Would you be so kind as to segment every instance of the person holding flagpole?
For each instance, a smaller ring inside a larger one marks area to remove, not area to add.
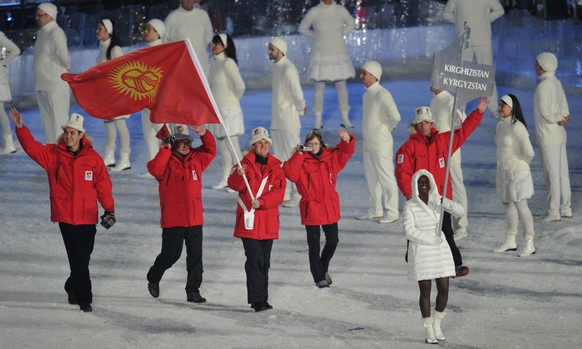
[[[148,162],[148,169],[151,174],[159,183],[159,191],[161,212],[162,242],[161,251],[154,263],[147,273],[148,289],[152,297],[156,298],[160,295],[159,284],[165,271],[171,267],[180,257],[184,244],[186,245],[187,282],[185,288],[188,302],[201,303],[207,302],[205,298],[201,296],[199,289],[202,283],[203,265],[202,257],[203,229],[204,222],[202,200],[202,174],[214,158],[216,154],[216,146],[213,134],[201,126],[193,127],[193,132],[201,138],[202,145],[196,148],[191,148],[192,138],[185,132],[174,132],[174,137],[169,137],[154,159]]]
[[[241,109],[240,101],[245,91],[246,87],[239,70],[236,52],[236,48],[234,42],[230,36],[226,34],[220,34],[214,36],[212,40],[212,50],[214,58],[211,64],[208,79],[211,91],[215,98],[224,122],[224,126],[220,125],[207,125],[207,128],[214,134],[218,141],[218,146],[221,156],[221,166],[222,174],[221,181],[216,185],[211,188],[215,189],[222,189],[227,187],[227,182],[230,172],[231,167],[236,163],[236,159],[242,158],[238,137],[244,134],[245,128],[242,107]],[[231,148],[226,137],[230,137]],[[230,133],[226,134],[225,128]]]
[[[415,132],[411,134],[409,138],[396,152],[395,161],[396,165],[395,170],[396,179],[399,189],[407,200],[412,199],[412,191],[411,180],[414,173],[421,169],[426,169],[433,175],[440,194],[449,199],[453,198],[450,177],[448,181],[446,194],[444,192],[447,164],[449,157],[449,146],[450,138],[453,137],[453,154],[463,144],[480,123],[487,107],[488,99],[484,97],[479,100],[477,107],[467,118],[460,128],[454,131],[454,136],[450,135],[452,131],[440,133],[434,128],[434,120],[429,107],[422,106],[416,109],[416,115],[413,123]],[[443,216],[442,228],[453,255],[457,276],[466,276],[469,272],[469,268],[463,265],[462,256],[455,242],[450,213],[445,212]]]
[[[258,127],[252,130],[252,138],[249,144],[252,149],[234,168],[228,179],[228,186],[239,193],[234,236],[242,240],[246,258],[245,268],[247,289],[247,300],[256,313],[274,308],[268,302],[268,291],[270,262],[273,240],[279,238],[279,207],[283,201],[286,185],[286,180],[281,161],[269,153],[272,142],[266,129],[262,127]]]
[[[148,161],[152,160],[158,152],[159,148],[159,141],[155,136],[162,126],[162,124],[156,123],[152,123],[150,120],[151,111],[147,108],[141,111],[142,117],[142,126],[144,138],[148,152]],[[147,24],[144,34],[144,38],[148,47],[156,46],[161,44],[166,30],[164,22],[158,19],[151,19]],[[145,176],[150,175],[148,171]]]
[[[131,164],[129,159],[130,153],[130,136],[126,121],[130,115],[123,115],[104,122],[106,127],[106,138],[104,148],[104,162],[109,167],[113,167],[111,171],[121,171],[131,169]],[[116,30],[114,22],[109,19],[103,19],[98,24],[96,32],[97,39],[99,40],[99,53],[95,63],[99,64],[108,61],[108,60],[122,56],[121,42]],[[119,132],[121,148],[120,151],[120,160],[117,164],[115,158],[116,138],[117,132]]]

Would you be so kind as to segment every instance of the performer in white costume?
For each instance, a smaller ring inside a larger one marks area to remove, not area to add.
[[[246,87],[239,70],[237,63],[236,48],[231,37],[226,34],[220,34],[214,36],[212,40],[212,49],[214,58],[211,64],[208,79],[211,90],[214,96],[234,148],[233,150],[228,144],[227,136],[222,125],[214,124],[210,124],[206,126],[217,139],[221,158],[221,167],[223,176],[220,182],[211,188],[216,189],[222,189],[227,187],[227,181],[232,167],[236,162],[235,158],[242,159],[238,137],[245,132],[243,113],[240,104],[240,100],[245,92]]]
[[[38,106],[44,127],[47,144],[56,144],[58,138],[62,132],[60,126],[66,124],[69,116],[70,98],[70,90],[68,84],[61,79],[61,74],[67,72],[71,65],[67,44],[67,39],[64,32],[58,25],[56,21],[58,11],[56,6],[51,3],[41,3],[36,10],[36,21],[40,29],[37,34],[37,38],[34,45],[34,53],[33,68],[35,79],[35,87]]]
[[[571,122],[568,104],[561,82],[556,78],[555,73],[558,66],[558,61],[555,55],[545,51],[536,58],[536,72],[540,79],[534,97],[534,116],[537,142],[540,152],[544,173],[545,182],[548,188],[547,205],[547,211],[544,221],[558,221],[562,218],[572,218],[570,181],[566,146],[567,138],[565,126]]]
[[[454,200],[462,205],[465,213],[459,217],[452,217],[452,225],[455,240],[460,240],[468,237],[468,221],[467,217],[468,207],[467,193],[464,185],[461,164],[461,149],[459,148],[451,157],[450,166],[450,174]],[[449,92],[432,87],[431,90],[434,94],[430,104],[430,108],[435,122],[435,128],[441,133],[450,131],[451,123],[451,119],[453,114],[454,98]],[[460,127],[466,116],[464,113],[459,114],[455,112],[455,129]]]
[[[496,128],[495,142],[497,149],[496,193],[506,209],[506,240],[501,246],[493,251],[499,253],[517,250],[516,237],[520,217],[524,227],[524,234],[526,243],[523,249],[519,251],[518,256],[528,256],[535,253],[535,249],[533,240],[535,235],[533,217],[526,201],[534,194],[533,182],[529,165],[534,157],[534,153],[526,127],[525,119],[519,102],[516,96],[510,94],[502,97],[499,104],[500,120]]]
[[[355,71],[348,53],[344,36],[354,30],[355,22],[353,18],[343,6],[337,4],[332,0],[321,0],[320,4],[310,9],[300,24],[298,29],[301,34],[312,38],[312,43],[308,71],[309,78],[315,82],[314,91],[314,104],[313,111],[315,115],[314,129],[322,129],[323,95],[326,81],[334,82],[337,91],[339,106],[342,117],[342,126],[346,128],[353,127],[349,119],[349,107],[346,80],[355,76]]]
[[[151,161],[158,153],[160,146],[160,141],[156,138],[156,134],[162,126],[162,124],[155,124],[150,121],[150,110],[146,108],[142,112],[142,126],[144,138],[148,152],[148,161]],[[151,19],[147,24],[146,29],[144,34],[144,38],[147,43],[148,47],[156,46],[162,43],[162,40],[166,31],[164,22],[158,19]],[[144,176],[151,176],[148,171]]]
[[[366,87],[366,91],[363,96],[363,119],[362,124],[363,146],[363,159],[365,175],[370,195],[370,207],[366,215],[355,217],[360,220],[369,219],[378,220],[379,223],[391,223],[399,220],[398,205],[398,189],[394,174],[393,153],[393,140],[391,132],[402,119],[390,92],[380,85],[382,66],[377,61],[367,61],[362,67],[360,77],[361,81]]]
[[[15,59],[21,52],[17,45],[15,44],[0,31],[0,48],[3,48],[3,52],[0,53],[0,126],[2,129],[2,134],[4,142],[4,148],[0,150],[0,154],[9,154],[17,152],[14,144],[12,132],[4,106],[4,102],[9,102],[12,98],[7,71],[7,65]]]
[[[281,37],[275,37],[269,44],[268,49],[269,59],[274,61],[274,67],[272,83],[272,103],[271,136],[274,148],[273,152],[276,157],[283,162],[287,161],[295,151],[296,147],[300,142],[300,133],[301,127],[300,116],[302,116],[307,112],[307,108],[300,83],[300,79],[298,71],[293,63],[286,57],[288,48],[286,42]],[[283,202],[283,206],[288,207],[294,207],[298,205],[300,198],[295,185],[288,179]]]
[[[456,31],[457,35],[463,34],[465,22],[470,28],[469,47],[464,51],[463,55],[464,60],[472,62],[475,61],[480,64],[493,65],[492,34],[491,27],[491,23],[505,14],[503,7],[498,0],[449,0],[446,5],[443,11],[443,15],[444,19],[455,24]],[[488,107],[492,117],[499,118],[497,107],[498,96],[496,87],[495,85]]]
[[[131,169],[131,164],[129,159],[130,153],[130,136],[126,121],[130,115],[123,115],[111,120],[105,121],[106,133],[106,137],[104,147],[104,154],[103,159],[106,166],[112,167],[112,171],[121,171]],[[96,32],[97,39],[99,40],[99,53],[95,63],[99,64],[108,61],[108,60],[122,56],[121,42],[116,30],[113,22],[108,19],[104,19],[99,22]],[[116,163],[115,156],[116,140],[117,132],[119,133],[121,149],[120,150],[120,161]]]
[[[194,50],[203,69],[205,74],[208,75],[209,67],[208,47],[214,34],[210,18],[205,10],[198,8],[198,0],[180,0],[180,7],[169,14],[165,20],[166,32],[164,41],[169,42],[173,42],[183,40],[189,38],[193,46]]]

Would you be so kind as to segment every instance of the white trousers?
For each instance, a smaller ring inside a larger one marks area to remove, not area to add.
[[[148,153],[148,158],[150,162],[155,156],[158,152],[160,148],[160,141],[156,137],[157,132],[162,128],[163,124],[155,124],[150,121],[150,110],[146,108],[142,112],[142,126],[144,139]]]
[[[525,233],[525,240],[532,240],[535,234],[534,227],[533,217],[527,203],[527,200],[522,200],[518,202],[513,202],[503,203],[505,207],[506,211],[506,226],[508,235],[516,235],[518,228],[519,217],[521,217],[522,221],[524,225]]]
[[[2,129],[2,133],[5,137],[6,136],[12,135],[12,131],[10,127],[10,123],[9,122],[8,117],[4,108],[4,102],[0,101],[0,126]]]
[[[62,133],[62,129],[61,126],[66,125],[69,117],[70,97],[70,90],[67,88],[62,90],[50,91],[36,91],[37,102],[44,127],[46,144],[55,144]]]
[[[547,212],[548,215],[571,215],[571,190],[570,186],[568,162],[567,158],[566,143],[554,145],[542,145],[539,147],[543,168],[543,172],[546,185],[548,189],[547,202],[548,209]]]
[[[345,112],[350,111],[347,88],[345,80],[335,81],[334,83],[337,93],[337,97],[340,111]],[[314,102],[313,113],[323,113],[323,103],[324,97],[325,81],[316,81],[314,84]]]
[[[392,139],[388,144],[378,146],[373,149],[365,147],[363,153],[363,160],[365,176],[368,185],[370,196],[369,203],[370,205],[369,212],[373,217],[384,216],[384,209],[386,212],[386,217],[398,217],[398,189],[394,174],[393,153],[393,148]]]
[[[224,137],[217,139],[218,143],[218,147],[221,154],[221,166],[223,174],[229,173],[236,160],[235,153],[239,160],[243,159],[242,158],[240,147],[238,139],[238,136],[231,136],[230,138],[232,143],[234,147],[234,153],[232,148],[228,144],[228,140]]]
[[[464,51],[464,55],[463,59],[471,62],[475,61],[480,64],[493,65],[493,55],[491,46],[470,46]],[[492,115],[498,115],[498,104],[499,102],[496,84],[495,84],[492,92],[493,92],[489,102],[488,107]]]
[[[104,148],[105,151],[114,151],[116,147],[116,134],[118,130],[120,139],[120,153],[130,153],[130,138],[129,131],[127,126],[125,117],[121,117],[115,119],[104,122],[106,127],[106,136]]]
[[[300,142],[300,128],[295,130],[271,130],[271,136],[273,143],[273,153],[280,161],[284,162],[288,160],[292,155],[294,153],[297,146]],[[285,197],[290,197],[291,193],[297,193],[296,189],[295,184],[288,180],[287,181],[287,185],[285,191]]]
[[[467,231],[468,225],[467,213],[468,211],[468,204],[467,193],[464,185],[463,174],[461,166],[461,157],[460,150],[458,150],[453,155],[450,164],[450,173],[453,196],[454,200],[462,205],[466,212],[460,217],[451,216],[452,219],[453,229],[455,233],[459,231]]]

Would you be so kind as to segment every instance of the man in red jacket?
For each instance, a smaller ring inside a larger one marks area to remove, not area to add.
[[[44,145],[36,141],[23,123],[22,115],[13,107],[8,113],[16,126],[16,135],[25,152],[47,172],[50,190],[51,206],[51,222],[58,222],[66,249],[71,272],[64,287],[68,295],[69,304],[78,304],[82,311],[91,313],[92,293],[89,266],[90,258],[94,245],[98,215],[97,200],[105,211],[101,221],[108,221],[109,226],[115,223],[114,208],[114,201],[111,182],[102,158],[93,150],[91,137],[87,135],[83,126],[83,116],[73,112],[66,125],[62,126],[63,132],[55,144]]]
[[[416,111],[416,116],[413,123],[415,131],[405,143],[396,152],[396,162],[395,173],[398,186],[404,196],[408,200],[412,198],[412,189],[411,182],[413,174],[420,169],[426,169],[433,175],[440,194],[453,200],[451,181],[448,177],[447,193],[443,194],[451,132],[438,133],[434,127],[434,122],[429,107],[418,107]],[[467,118],[461,127],[454,132],[452,152],[454,153],[466,140],[479,124],[487,107],[488,98],[481,98],[476,109]],[[442,228],[451,249],[456,268],[457,276],[466,276],[470,270],[462,264],[462,256],[455,243],[450,214],[445,211],[443,217],[443,224]]]
[[[202,186],[202,173],[216,156],[216,143],[213,135],[202,126],[197,126],[192,129],[201,138],[202,146],[195,148],[191,148],[192,138],[186,134],[176,134],[171,142],[166,142],[160,149],[154,159],[148,162],[147,167],[149,172],[159,183],[159,191],[161,211],[162,243],[162,248],[153,265],[147,274],[149,292],[155,298],[159,297],[159,283],[165,271],[171,267],[180,257],[185,242],[187,255],[186,261],[188,274],[186,286],[187,302],[203,303],[207,300],[200,295],[199,288],[202,282],[203,267],[202,256],[203,228],[204,221],[201,190]]]
[[[247,301],[256,312],[272,309],[272,307],[268,302],[268,274],[270,266],[270,258],[273,240],[279,238],[279,206],[283,201],[286,185],[286,179],[280,161],[270,153],[270,147],[272,143],[267,130],[261,126],[252,130],[252,138],[249,144],[253,149],[240,162],[242,166],[235,165],[231,174],[228,179],[228,186],[239,193],[234,236],[241,238],[247,259],[245,265],[247,280]],[[248,192],[245,177],[253,194]]]

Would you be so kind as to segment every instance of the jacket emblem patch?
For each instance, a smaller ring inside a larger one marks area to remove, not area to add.
[[[93,179],[93,171],[85,171],[85,180],[88,181],[92,181]]]
[[[196,170],[192,170],[192,177],[194,181],[198,180],[198,178]]]
[[[397,158],[397,162],[398,164],[402,164],[404,161],[404,154],[399,154]]]
[[[440,168],[444,168],[445,166],[445,160],[444,158],[440,158],[439,160],[439,164]]]

